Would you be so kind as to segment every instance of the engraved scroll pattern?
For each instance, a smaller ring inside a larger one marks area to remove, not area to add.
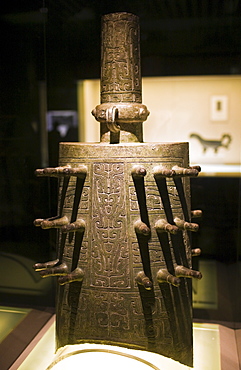
[[[134,102],[141,103],[141,79],[139,61],[139,29],[135,19],[123,20],[117,18],[112,20],[110,19],[104,23],[102,39],[103,39],[102,61],[101,94],[101,102]]]
[[[113,288],[126,288],[130,287],[129,267],[129,254],[126,230],[127,230],[125,197],[124,182],[124,163],[95,163],[93,166],[93,223],[92,235],[91,258],[91,286],[96,287]]]
[[[80,309],[80,313],[83,313],[79,317],[77,326],[82,328],[80,335],[84,338],[87,332],[87,338],[94,338],[97,340],[105,338],[107,340],[119,340],[121,331],[122,340],[126,339],[131,340],[132,331],[130,329],[131,322],[129,308],[130,303],[127,304],[129,297],[127,293],[112,291],[114,292],[108,292],[97,290],[90,290],[82,293]],[[95,307],[95,309],[87,309],[87,307]]]

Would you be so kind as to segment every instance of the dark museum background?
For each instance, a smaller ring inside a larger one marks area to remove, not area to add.
[[[160,1],[155,0],[137,1],[55,1],[12,1],[4,4],[1,10],[1,45],[0,74],[1,88],[0,129],[1,175],[0,179],[1,209],[0,238],[1,266],[10,259],[23,258],[20,263],[25,264],[25,258],[35,262],[52,258],[55,254],[54,232],[40,230],[33,226],[33,219],[40,217],[51,217],[56,211],[57,183],[53,180],[35,178],[34,169],[44,167],[54,146],[43,148],[41,126],[42,112],[46,106],[48,111],[69,110],[77,111],[76,84],[78,80],[85,79],[100,78],[100,20],[102,15],[110,12],[123,11],[131,12],[140,16],[142,76],[174,76],[241,75],[241,1],[232,0],[220,1],[179,0]],[[194,209],[202,209],[204,215],[200,225],[200,232],[193,238],[194,245],[201,248],[203,258],[219,261],[222,265],[226,275],[219,276],[219,290],[223,304],[215,311],[194,310],[194,318],[228,321],[240,321],[241,307],[237,293],[240,288],[240,275],[238,262],[240,258],[240,177],[201,177],[192,181],[192,200]],[[29,295],[23,284],[16,294],[16,289],[11,291],[11,281],[16,278],[21,280],[21,276],[16,276],[12,270],[1,279],[1,304],[31,306],[54,306],[53,286],[47,295]],[[56,165],[56,152],[50,159],[50,165]],[[33,272],[28,272],[32,279],[37,279]],[[227,310],[226,305],[231,303],[232,308]],[[72,140],[78,141],[78,133]],[[194,260],[194,268],[199,263]]]

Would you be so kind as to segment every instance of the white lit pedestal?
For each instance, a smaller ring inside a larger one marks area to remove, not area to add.
[[[144,351],[132,350],[118,347],[101,345],[88,344],[68,346],[61,349],[55,355],[55,325],[54,320],[49,322],[47,330],[40,332],[36,338],[35,345],[30,345],[20,359],[9,369],[27,370],[31,369],[38,370],[44,370],[49,369],[58,370],[79,369],[83,370],[88,369],[108,370],[113,369],[117,370],[130,369],[146,370],[150,369],[165,370],[186,370],[190,368],[172,360],[159,355]],[[238,332],[218,324],[194,323],[193,327],[194,341],[194,370],[239,370],[237,343],[235,338]],[[24,355],[27,358],[23,359]]]

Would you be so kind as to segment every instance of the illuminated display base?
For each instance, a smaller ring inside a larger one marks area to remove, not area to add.
[[[64,370],[79,368],[91,370],[98,366],[98,370],[120,369],[127,368],[142,370],[154,369],[161,370],[186,370],[190,368],[163,356],[144,351],[140,351],[111,346],[87,344],[68,346],[61,348],[55,355],[55,324],[53,319],[51,324],[46,331],[42,330],[35,342],[37,342],[34,348],[28,347],[19,362],[16,362],[10,370],[16,369],[23,370],[35,369],[36,370]],[[232,363],[232,369],[239,369],[238,361],[237,346],[235,339],[241,330],[235,331],[218,324],[193,323],[194,343],[194,370],[229,370]],[[22,359],[26,355],[25,361]],[[30,352],[27,356],[28,350]]]

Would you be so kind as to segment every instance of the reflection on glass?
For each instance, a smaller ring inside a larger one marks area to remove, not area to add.
[[[17,309],[8,307],[4,307],[0,306],[0,344],[7,336],[25,317],[31,310],[29,309],[21,309],[23,308]]]

